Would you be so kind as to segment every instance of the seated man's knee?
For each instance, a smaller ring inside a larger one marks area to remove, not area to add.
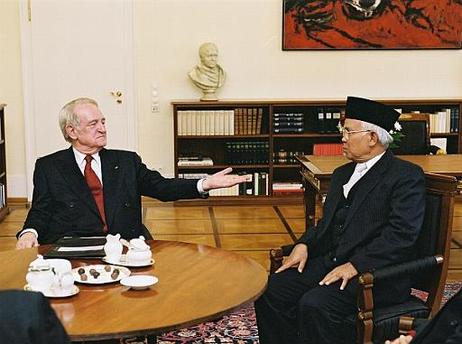
[[[323,310],[326,308],[327,302],[324,297],[319,297],[321,296],[317,293],[310,291],[306,293],[300,298],[300,299],[298,303],[299,312],[303,313],[310,312],[315,312],[315,313]]]

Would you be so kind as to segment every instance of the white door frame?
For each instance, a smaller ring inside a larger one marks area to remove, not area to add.
[[[35,0],[20,0],[19,4],[20,14],[20,29],[22,68],[23,94],[24,112],[25,147],[26,161],[26,188],[28,201],[31,201],[33,189],[33,173],[37,157],[36,140],[36,132],[35,113],[41,109],[34,109],[34,98],[35,100],[32,64],[33,60],[31,23],[30,18],[33,20],[33,13],[31,13],[30,2]],[[128,119],[127,135],[129,144],[128,149],[136,151],[138,147],[138,118],[135,100],[134,53],[134,25],[133,20],[134,16],[133,1],[123,1],[126,15],[124,19],[126,20],[125,26],[127,29],[129,40],[127,43],[127,57],[125,74],[127,77],[126,89],[124,93],[124,101],[127,109],[127,113],[131,114]],[[58,114],[56,114],[56,123],[58,120]]]

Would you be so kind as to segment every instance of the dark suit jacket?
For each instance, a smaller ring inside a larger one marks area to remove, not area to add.
[[[412,258],[415,254],[414,246],[420,232],[424,217],[425,207],[425,181],[422,169],[418,166],[395,157],[389,149],[382,157],[361,179],[355,186],[355,195],[348,212],[344,225],[344,233],[341,238],[335,254],[338,265],[349,262],[361,273]],[[330,247],[330,237],[331,223],[339,201],[343,192],[343,185],[347,183],[355,168],[355,163],[351,162],[336,169],[333,174],[330,187],[324,206],[323,218],[319,221],[316,227],[308,229],[299,241],[308,245],[309,257],[327,254]],[[402,288],[406,284],[403,280]]]
[[[422,328],[417,330],[418,335],[412,340],[411,344],[453,344],[462,343],[462,288],[457,294],[453,296],[437,314],[435,317]]]
[[[64,236],[88,236],[101,235],[103,226],[96,204],[89,188],[76,162],[72,147],[38,159],[36,163],[34,174],[34,188],[32,205],[25,222],[23,229],[30,228],[37,229],[39,242],[43,244],[51,243]],[[120,233],[123,238],[129,239],[141,235],[143,228],[141,214],[141,195],[148,196],[164,201],[169,201],[186,198],[201,197],[197,190],[197,180],[173,179],[164,178],[156,171],[149,170],[136,153],[127,151],[102,149],[100,153],[102,168],[104,200],[106,217],[109,233]]]
[[[40,292],[29,292],[16,290],[0,291],[0,343],[17,344],[66,344],[70,342],[65,330],[57,317],[54,311],[50,306],[47,299]]]

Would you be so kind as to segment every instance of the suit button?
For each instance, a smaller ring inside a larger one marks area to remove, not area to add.
[[[75,207],[75,203],[74,202],[70,202],[68,205],[70,209],[71,208]]]
[[[125,202],[124,206],[126,207],[130,207],[132,205],[128,202]]]
[[[450,326],[454,326],[453,327],[458,325],[458,321],[456,320],[452,320],[449,324]]]
[[[337,262],[337,258],[335,257],[333,257],[332,260],[333,262]]]

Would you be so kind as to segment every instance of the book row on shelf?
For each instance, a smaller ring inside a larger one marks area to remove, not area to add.
[[[295,195],[302,194],[303,192],[302,184],[297,182],[274,182],[272,185],[273,195],[276,196],[291,195]]]
[[[195,155],[193,156],[187,156],[179,157],[178,159],[177,166],[213,166],[214,162],[213,161],[210,157],[200,156]]]
[[[194,135],[252,135],[261,134],[262,130],[262,126],[263,108],[237,108],[233,110],[181,110],[177,112],[178,119],[177,132],[179,136]]]
[[[304,113],[273,113],[273,133],[298,133],[304,131]]]
[[[430,126],[430,133],[449,133],[458,132],[459,122],[459,108],[446,108],[436,112],[429,114]]]
[[[298,156],[302,156],[306,154],[302,151],[290,151],[283,149],[279,149],[278,151],[274,152],[273,153],[273,162],[276,164],[295,164],[299,161],[295,158]]]
[[[268,173],[266,172],[255,172],[251,173],[243,172],[239,172],[238,175],[245,175],[247,178],[246,182],[236,185],[232,187],[212,190],[209,192],[210,196],[269,196]],[[180,178],[191,179],[199,179],[204,178],[209,175],[205,173],[180,173],[179,176]]]
[[[265,141],[232,141],[225,143],[225,157],[226,163],[231,164],[235,164],[239,165],[246,164],[268,164],[269,146],[269,142]]]
[[[316,131],[320,133],[338,133],[339,129],[338,128],[339,122],[342,116],[342,110],[339,108],[326,108],[322,107],[318,108],[317,115],[317,120]]]

